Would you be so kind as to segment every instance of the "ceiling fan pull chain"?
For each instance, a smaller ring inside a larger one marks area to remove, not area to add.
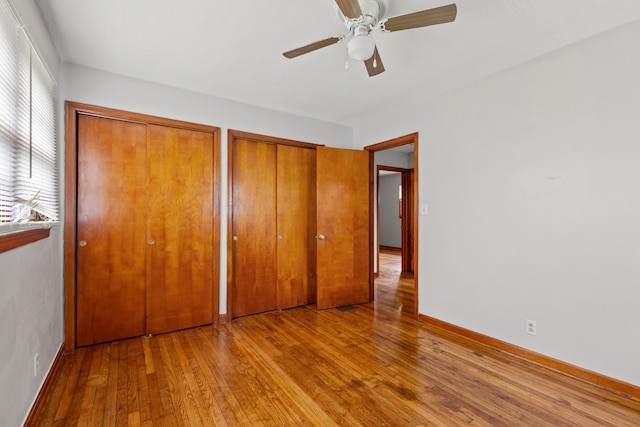
[[[350,57],[349,56],[348,51],[345,51],[345,58],[346,56],[345,65],[345,70],[348,70],[349,68],[349,61]]]

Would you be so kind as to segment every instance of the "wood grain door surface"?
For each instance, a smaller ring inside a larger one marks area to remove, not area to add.
[[[77,239],[77,345],[81,346],[141,335],[145,333],[145,305],[146,201],[146,125],[131,122],[81,115],[78,120]]]
[[[77,268],[76,272],[77,288],[77,345],[82,346],[136,336],[166,332],[213,322],[213,300],[214,146],[213,135],[209,133],[86,115],[80,115],[78,121]]]
[[[147,334],[154,334],[212,323],[213,315],[213,202],[213,166],[214,148],[213,137],[211,133],[153,125],[148,125],[148,242],[148,266],[146,299],[147,315]]]
[[[277,289],[277,310],[304,305],[315,302],[316,296],[315,274],[316,244],[314,237],[316,228],[316,150],[283,145],[277,145]]]
[[[277,262],[276,258],[277,244],[276,215],[277,211],[276,182],[277,175],[276,164],[277,154],[276,145],[259,142],[236,139],[233,148],[233,213],[232,221],[233,243],[233,262],[232,317],[275,310],[277,305]]]
[[[317,242],[317,308],[321,309],[367,302],[371,300],[371,294],[369,278],[370,267],[369,212],[369,153],[365,151],[318,147],[316,151],[317,157],[317,230],[319,238]]]

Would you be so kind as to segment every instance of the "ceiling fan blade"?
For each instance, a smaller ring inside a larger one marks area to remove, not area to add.
[[[343,15],[348,18],[359,18],[362,14],[362,12],[358,0],[335,0]]]
[[[368,60],[364,61],[367,71],[370,77],[376,76],[376,75],[380,74],[385,71],[381,58],[378,51],[376,46],[374,50],[374,54]]]
[[[326,39],[319,41],[291,50],[282,54],[290,59],[319,49],[337,43],[343,39],[340,37],[331,37]]]
[[[451,4],[444,6],[435,8],[399,16],[390,18],[382,24],[383,28],[384,29],[391,32],[396,31],[422,27],[450,22],[455,20],[457,13],[457,8],[455,4]]]

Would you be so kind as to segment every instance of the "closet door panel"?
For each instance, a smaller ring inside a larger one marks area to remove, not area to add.
[[[214,186],[213,163],[214,149],[213,136],[209,133],[152,125],[148,125],[148,220],[147,333],[159,333],[212,323],[213,257],[213,190]]]
[[[76,342],[79,346],[143,335],[145,330],[145,262],[146,240],[145,218],[146,184],[146,125],[85,115],[80,115],[78,119],[77,217],[77,235],[76,308],[77,312],[76,333]]]
[[[277,152],[277,300],[277,308],[281,309],[305,305],[315,301],[315,271],[316,247],[314,238],[316,218],[316,179],[315,150],[283,145],[277,145]]]
[[[234,317],[274,310],[276,306],[276,151],[276,145],[238,139],[233,144],[233,214],[232,224],[233,242],[233,261],[232,316]]]
[[[317,148],[317,227],[319,239],[317,243],[317,305],[319,309],[369,302],[372,295],[369,282],[370,263],[369,210],[369,152],[322,147]]]

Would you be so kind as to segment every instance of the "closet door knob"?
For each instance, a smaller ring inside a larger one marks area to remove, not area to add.
[[[326,238],[327,237],[322,234],[320,234],[319,236],[318,234],[318,239],[321,240],[325,240]]]
[[[155,244],[155,240],[153,239],[149,239],[148,242],[149,245],[153,245]]]
[[[233,241],[238,241],[238,236],[233,236]]]
[[[80,240],[78,244],[81,247],[85,247],[87,244],[86,240]]]

